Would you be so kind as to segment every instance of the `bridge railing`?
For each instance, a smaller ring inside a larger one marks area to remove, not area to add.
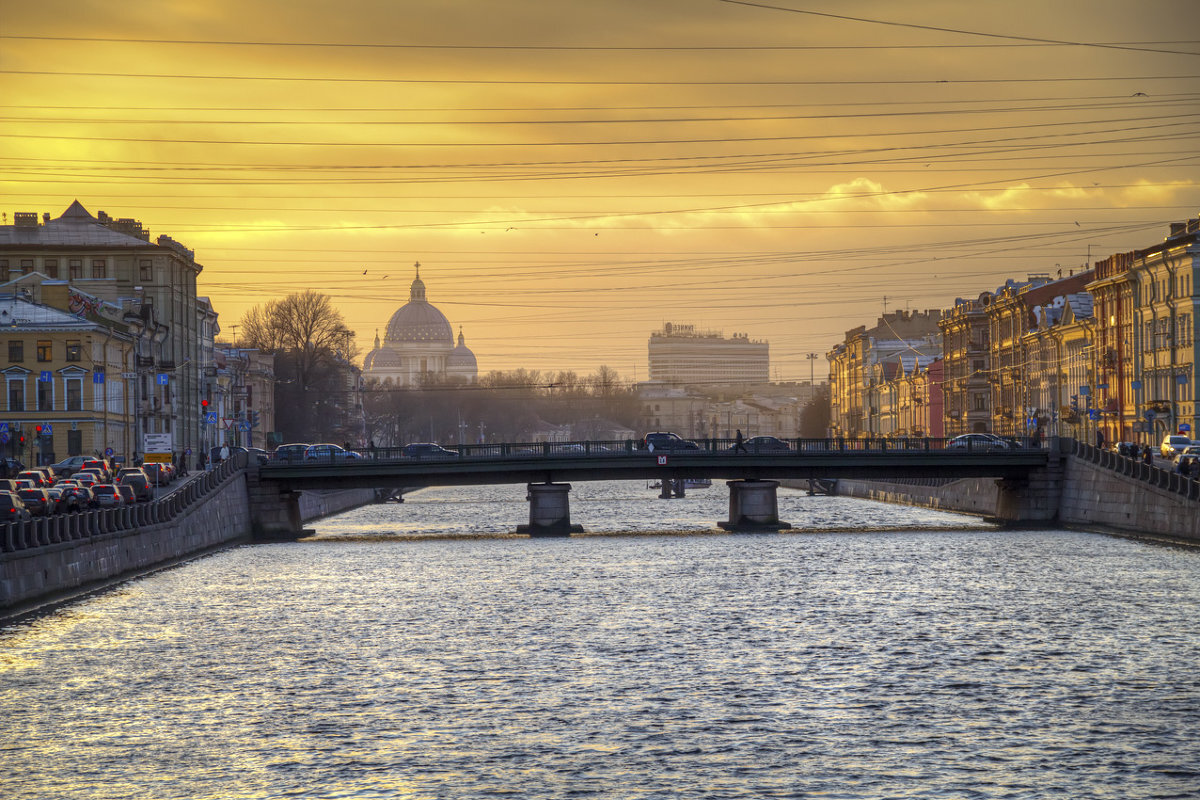
[[[267,461],[272,464],[327,466],[332,464],[351,463],[360,459],[403,462],[448,460],[458,458],[486,459],[490,458],[585,457],[607,457],[653,451],[725,454],[744,452],[757,455],[782,456],[805,454],[859,452],[920,452],[939,451],[962,452],[993,452],[1044,447],[1041,439],[1028,437],[995,437],[974,436],[946,438],[922,437],[796,438],[752,437],[739,444],[735,438],[701,438],[678,441],[668,445],[657,444],[652,448],[637,440],[603,440],[548,442],[514,442],[437,446],[374,447],[349,455],[333,452],[300,461]]]
[[[7,554],[69,542],[82,542],[171,521],[246,467],[246,453],[236,453],[213,468],[177,487],[172,491],[152,500],[119,507],[34,517],[28,520],[0,523],[0,558]]]
[[[1065,452],[1123,475],[1180,495],[1194,501],[1200,500],[1200,480],[1173,470],[1164,469],[1137,457],[1128,456],[1071,439],[1063,439]]]

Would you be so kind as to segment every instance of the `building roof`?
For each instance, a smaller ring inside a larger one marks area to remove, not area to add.
[[[46,219],[39,225],[35,214],[31,215],[33,224],[14,224],[0,227],[0,245],[21,246],[107,247],[140,248],[157,247],[149,241],[109,227],[93,216],[76,200],[56,219]]]
[[[409,302],[396,311],[389,320],[385,336],[385,343],[435,343],[453,346],[454,339],[450,324],[444,314],[426,300],[424,283],[420,279],[418,262],[416,277],[411,285]]]

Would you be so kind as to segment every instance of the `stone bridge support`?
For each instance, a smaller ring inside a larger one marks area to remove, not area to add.
[[[723,529],[736,532],[778,531],[791,528],[790,523],[779,521],[777,497],[778,481],[766,480],[736,480],[727,482],[730,491],[729,500],[729,520],[716,523]]]
[[[1064,487],[1065,473],[1063,459],[1056,448],[1052,448],[1050,460],[1046,468],[1032,470],[1026,479],[1001,479],[996,481],[997,491],[995,520],[1004,523],[1020,523],[1024,524],[1049,523],[1058,520]]]
[[[553,536],[563,536],[584,531],[581,525],[572,525],[570,521],[569,498],[570,484],[553,483],[527,484],[527,499],[530,505],[529,524],[517,526],[517,533],[527,533],[532,537]]]

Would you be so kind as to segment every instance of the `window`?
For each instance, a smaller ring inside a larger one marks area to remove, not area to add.
[[[982,394],[973,394],[974,410],[977,411],[987,411],[986,397]]]
[[[53,358],[53,346],[51,340],[37,340],[37,362],[50,362]]]
[[[92,264],[92,272],[91,277],[94,279],[102,279],[106,278],[106,259],[93,259]]]
[[[140,275],[140,280],[144,282],[148,282],[152,280],[152,261],[149,259],[142,259],[139,261]]]
[[[24,396],[24,379],[17,380],[8,380],[9,411],[25,411]]]
[[[32,271],[34,267],[34,263],[33,259],[20,259],[20,265],[23,272],[28,272]]]
[[[65,344],[65,357],[67,362],[77,362],[81,361],[81,340],[67,340]]]
[[[37,381],[37,410],[42,411],[53,411],[53,383],[50,381]]]
[[[66,411],[82,411],[82,378],[67,378],[65,382],[66,392]]]
[[[13,363],[22,363],[24,359],[23,356],[23,340],[9,340],[8,347],[9,361]]]
[[[69,259],[69,278],[73,280],[80,279],[82,278],[82,259]]]
[[[67,438],[68,456],[83,455],[82,440],[82,430],[67,430]]]
[[[48,277],[56,279],[59,277],[58,259],[46,259],[44,262],[44,272]]]
[[[10,280],[9,269],[9,263],[7,259],[0,260],[0,282],[6,282]]]

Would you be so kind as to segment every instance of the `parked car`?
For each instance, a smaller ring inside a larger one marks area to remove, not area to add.
[[[305,453],[309,445],[305,443],[291,443],[278,446],[271,455],[270,460],[277,463],[303,463],[305,458]]]
[[[68,477],[73,473],[83,468],[83,463],[91,458],[87,456],[73,456],[52,465],[56,475],[62,477]]]
[[[435,443],[421,442],[423,443],[410,443],[401,448],[402,456],[408,458],[456,458],[459,456],[458,452],[447,449]]]
[[[18,494],[10,491],[0,491],[0,522],[15,522],[26,521],[31,518],[31,514]]]
[[[640,443],[639,449],[645,449],[650,451],[699,450],[699,446],[695,441],[687,440],[672,432],[653,432],[645,434]]]
[[[1160,445],[1160,454],[1165,458],[1172,459],[1184,448],[1192,444],[1192,440],[1187,435],[1167,435]]]
[[[55,503],[45,488],[24,488],[19,491],[18,495],[32,516],[47,516],[55,512]]]
[[[91,487],[96,501],[99,507],[121,507],[125,502],[124,497],[115,484],[102,483]]]
[[[309,445],[304,454],[304,462],[332,462],[361,459],[362,455],[354,451],[348,450],[336,444],[322,443]]]

